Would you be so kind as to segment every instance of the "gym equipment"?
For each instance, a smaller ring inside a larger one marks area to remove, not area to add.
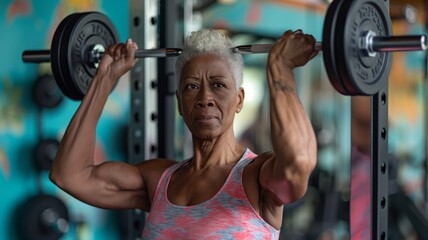
[[[55,31],[51,45],[51,50],[32,50],[23,52],[22,57],[24,62],[33,62],[38,63],[50,61],[53,75],[63,93],[68,97],[75,100],[81,100],[87,91],[98,66],[98,63],[103,55],[104,51],[108,46],[118,42],[118,35],[112,23],[104,14],[97,12],[85,12],[83,13],[73,13],[62,20]],[[181,49],[176,49],[169,48],[165,49],[139,50],[136,53],[136,58],[176,56],[180,53]]]
[[[43,194],[39,194],[29,198],[17,209],[16,224],[16,230],[21,239],[30,240],[37,240],[41,239],[48,240],[54,240],[58,239],[66,233],[69,229],[69,215],[66,206],[62,200],[54,196]]]
[[[323,31],[323,43],[316,43],[315,50],[322,50],[328,76],[334,88],[339,92],[345,95],[374,95],[386,82],[389,74],[391,62],[391,51],[412,51],[425,50],[427,46],[427,39],[426,35],[402,36],[391,36],[391,21],[385,3],[379,0],[341,1],[336,0],[332,2],[327,11]],[[109,19],[103,14],[98,12],[72,13],[62,21],[55,32],[50,50],[28,50],[23,52],[22,57],[24,62],[44,62],[51,61],[52,71],[59,86],[65,95],[73,99],[82,99],[86,92],[96,71],[97,65],[104,53],[106,47],[118,41],[117,33]],[[165,48],[163,49],[137,50],[136,58],[177,56],[183,51],[179,48]],[[272,45],[268,44],[260,45],[244,45],[233,48],[234,52],[243,54],[268,52]]]
[[[35,149],[35,164],[37,169],[40,170],[47,170],[47,171],[51,170],[52,165],[56,156],[58,148],[59,148],[59,141],[55,139],[45,139],[40,141],[37,145]]]
[[[63,98],[63,96],[53,76],[51,75],[45,75],[38,77],[34,85],[33,92],[33,97],[37,105],[43,108],[52,108],[56,107],[62,102]]]

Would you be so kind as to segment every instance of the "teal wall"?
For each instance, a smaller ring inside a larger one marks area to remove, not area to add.
[[[24,64],[21,60],[21,54],[23,50],[32,49],[46,49],[50,48],[51,37],[59,21],[72,12],[91,11],[102,11],[113,21],[122,42],[128,35],[128,1],[110,1],[95,0],[91,1],[53,0],[37,1],[13,0],[1,0],[0,5],[0,45],[2,46],[0,62],[0,239],[16,239],[14,216],[18,206],[28,198],[41,192],[57,196],[65,202],[71,217],[70,231],[63,239],[119,239],[117,219],[114,212],[99,209],[88,206],[74,199],[54,186],[48,179],[47,172],[38,172],[34,166],[34,148],[38,141],[39,137],[60,139],[79,102],[66,99],[57,107],[52,109],[44,109],[38,114],[37,107],[32,98],[32,87],[39,74],[50,72],[49,64]],[[98,153],[108,159],[125,160],[126,147],[123,143],[126,137],[126,127],[128,120],[128,111],[129,97],[127,84],[124,79],[112,93],[101,118],[98,130]],[[37,126],[37,116],[41,117],[41,127],[39,132]],[[74,223],[78,220],[84,223],[78,226]]]

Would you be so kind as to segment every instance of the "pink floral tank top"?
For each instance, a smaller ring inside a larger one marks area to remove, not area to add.
[[[191,206],[180,206],[172,204],[167,198],[167,188],[172,174],[179,168],[189,162],[187,161],[177,163],[165,170],[159,181],[148,217],[143,232],[143,239],[241,239],[279,239],[279,231],[264,221],[251,205],[245,193],[242,182],[242,176],[245,166],[257,156],[248,149],[233,168],[224,184],[219,191],[210,199],[202,203]]]

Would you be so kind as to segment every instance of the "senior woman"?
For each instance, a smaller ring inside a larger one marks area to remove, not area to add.
[[[275,44],[268,56],[267,74],[270,96],[271,135],[274,151],[257,155],[238,142],[234,135],[233,125],[235,114],[242,110],[244,103],[244,90],[241,86],[243,62],[241,55],[233,53],[231,40],[215,30],[205,29],[190,34],[186,39],[182,54],[177,59],[176,68],[178,79],[177,99],[179,112],[192,135],[194,157],[181,162],[167,159],[155,159],[143,161],[135,165],[116,161],[109,161],[99,164],[94,162],[96,127],[107,98],[116,81],[136,63],[134,56],[137,45],[131,40],[108,48],[88,91],[71,121],[61,142],[50,176],[51,180],[58,186],[78,199],[96,207],[115,209],[137,208],[149,212],[143,234],[144,239],[278,239],[283,215],[283,206],[302,197],[307,189],[308,178],[316,164],[316,140],[310,123],[297,95],[293,69],[304,65],[318,53],[314,51],[315,38],[299,31],[286,31]]]

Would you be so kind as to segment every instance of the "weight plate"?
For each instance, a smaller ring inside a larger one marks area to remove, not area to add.
[[[51,75],[43,75],[38,78],[35,83],[33,91],[33,98],[37,105],[43,108],[53,108],[57,106],[62,102],[63,98],[63,96],[53,76]]]
[[[45,139],[40,141],[37,145],[35,149],[35,164],[38,170],[51,170],[51,168],[55,159],[59,146],[59,141],[55,139]]]
[[[335,34],[335,40],[336,49],[335,53],[336,67],[342,82],[346,89],[348,95],[372,95],[376,93],[385,85],[388,80],[391,64],[391,54],[388,52],[378,52],[375,57],[366,56],[360,49],[360,43],[362,35],[368,31],[372,31],[378,36],[387,36],[391,35],[392,28],[387,5],[384,0],[361,0],[357,1],[343,1],[338,14]]]
[[[67,230],[69,219],[68,211],[63,201],[56,197],[44,194],[40,194],[29,198],[17,209],[16,220],[17,233],[21,239],[32,240],[55,240],[60,238]],[[47,217],[42,214],[46,213],[45,210],[51,211],[50,217],[54,219],[44,219]]]
[[[326,13],[324,21],[323,30],[323,58],[327,74],[330,81],[334,88],[339,92],[345,95],[348,93],[345,88],[339,76],[338,70],[336,65],[335,52],[335,33],[337,21],[337,18],[342,1],[340,0],[334,0],[329,6]]]
[[[64,80],[73,85],[73,93],[69,97],[76,100],[80,100],[83,98],[87,91],[97,70],[95,66],[88,61],[88,55],[95,45],[101,45],[105,48],[119,41],[117,33],[112,23],[105,14],[97,12],[87,12],[79,14],[75,21],[66,26],[66,34],[61,43],[63,48],[67,50],[67,54],[63,55],[67,67],[64,70]]]
[[[67,62],[65,62],[61,56],[67,54],[67,51],[61,48],[65,33],[66,27],[70,22],[74,22],[73,19],[77,17],[79,13],[75,13],[69,15],[62,20],[55,31],[52,41],[51,46],[51,67],[52,73],[62,93],[68,97],[73,93],[73,89],[70,88],[73,86],[68,86],[66,79],[64,78],[64,74],[63,72],[67,66]]]

